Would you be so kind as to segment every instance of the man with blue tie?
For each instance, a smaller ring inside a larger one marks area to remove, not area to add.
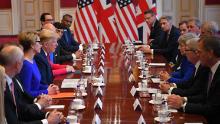
[[[65,14],[62,19],[62,22],[61,22],[65,28],[63,34],[62,38],[61,36],[61,40],[60,44],[62,47],[63,48],[67,51],[71,52],[75,52],[79,50],[83,50],[82,44],[81,44],[74,40],[73,35],[70,29],[70,27],[72,23],[72,16],[68,14]]]

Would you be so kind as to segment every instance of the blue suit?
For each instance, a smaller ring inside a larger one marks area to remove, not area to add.
[[[177,71],[172,73],[171,76],[170,80],[169,78],[168,81],[168,82],[177,83],[181,83],[186,82],[191,79],[191,78],[193,75],[195,71],[195,66],[191,63],[189,62],[185,56],[183,56],[182,61],[180,67],[181,67],[180,70]]]
[[[76,41],[75,41],[71,32],[70,29],[64,29],[63,35],[62,36],[59,42],[60,42],[60,46],[65,50],[72,53],[78,51],[79,47],[80,44]]]

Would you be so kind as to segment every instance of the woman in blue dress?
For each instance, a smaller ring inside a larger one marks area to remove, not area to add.
[[[19,35],[19,44],[23,47],[24,55],[24,59],[23,66],[19,75],[19,77],[22,83],[24,90],[30,94],[31,96],[36,97],[42,94],[55,94],[58,92],[59,88],[55,85],[52,84],[48,86],[49,85],[44,85],[40,83],[41,77],[41,75],[34,59],[34,55],[40,52],[41,48],[40,40],[36,32],[24,32]]]
[[[160,72],[160,76],[161,80],[162,80],[172,83],[182,83],[187,81],[190,80],[193,75],[195,70],[195,66],[190,62],[187,59],[185,55],[186,41],[197,37],[195,34],[191,33],[188,33],[181,35],[178,40],[179,44],[179,47],[178,48],[181,54],[182,58],[181,63],[179,67],[180,67],[177,71],[173,72],[170,74],[167,73],[169,72],[163,71]]]

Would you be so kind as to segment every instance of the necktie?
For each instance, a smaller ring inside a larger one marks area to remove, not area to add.
[[[13,101],[16,107],[16,102],[14,92],[14,83],[12,82],[10,86],[11,86],[11,92],[13,99]]]
[[[14,89],[14,83],[13,81],[10,85],[11,89],[11,92],[13,99],[14,104],[16,108],[16,114],[18,117],[17,108],[15,96]]]
[[[210,69],[208,82],[207,89],[207,95],[208,93],[211,85],[212,79],[212,75],[213,75],[211,70]]]

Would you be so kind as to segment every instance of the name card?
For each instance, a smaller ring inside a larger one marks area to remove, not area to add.
[[[93,118],[92,124],[101,124],[101,122],[100,118],[96,113]]]
[[[98,88],[96,90],[96,96],[100,95],[103,96],[103,92],[100,86],[98,86]]]
[[[99,65],[103,65],[104,67],[104,62],[102,58],[99,63]]]
[[[129,79],[128,78],[129,82],[135,82],[135,79],[133,74],[130,74]]]
[[[141,115],[138,121],[138,124],[146,124],[145,119],[144,121],[143,115]]]
[[[106,59],[105,58],[104,54],[101,54],[100,58],[102,59]]]
[[[142,107],[139,100],[137,99],[136,99],[133,105],[134,110],[138,110],[138,109],[142,110]]]
[[[101,51],[102,54],[105,54],[105,50],[103,48]]]
[[[102,105],[103,107],[102,100],[101,102],[100,98],[98,98],[95,103],[94,105],[94,109],[97,109],[95,108],[100,109],[102,110]]]
[[[131,95],[134,96],[135,96],[136,92],[137,92],[135,87],[133,85],[130,91]]]
[[[101,73],[104,73],[104,69],[103,66],[100,66],[98,71]]]

